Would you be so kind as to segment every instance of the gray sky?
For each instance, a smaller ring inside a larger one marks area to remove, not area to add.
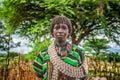
[[[16,43],[21,42],[20,46],[15,48],[11,48],[10,51],[13,52],[19,52],[25,54],[33,50],[32,49],[32,48],[27,46],[29,42],[29,40],[23,37],[19,37],[18,35],[13,35],[12,38],[13,38],[13,42]]]

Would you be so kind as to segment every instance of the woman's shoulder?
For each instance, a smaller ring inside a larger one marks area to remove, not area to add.
[[[48,47],[43,47],[45,48],[40,49],[39,54],[45,55],[48,54]]]
[[[73,50],[77,50],[83,52],[84,50],[81,46],[74,44],[72,44],[72,46]]]
[[[48,50],[48,47],[44,47],[39,50],[42,51],[42,52]]]
[[[85,53],[83,48],[81,46],[73,44],[72,46],[72,50],[79,54],[80,58],[81,56],[82,61],[83,61],[85,57]]]
[[[45,60],[45,62],[50,60],[50,58],[48,54],[48,47],[44,47],[46,48],[42,48],[39,53],[39,54],[42,58],[44,62]]]

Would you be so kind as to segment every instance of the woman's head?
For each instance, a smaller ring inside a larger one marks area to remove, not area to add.
[[[57,16],[53,18],[50,26],[50,30],[52,35],[53,35],[53,30],[55,25],[57,24],[57,25],[61,23],[63,23],[67,25],[69,30],[69,34],[73,33],[72,32],[72,26],[70,21],[67,17],[63,16]]]
[[[67,17],[63,16],[58,16],[54,18],[53,19],[51,23],[50,28],[51,33],[55,39],[55,41],[59,43],[60,42],[65,42],[69,35],[71,35],[72,29],[71,23]]]

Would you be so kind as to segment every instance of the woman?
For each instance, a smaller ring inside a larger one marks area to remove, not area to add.
[[[50,30],[52,35],[55,39],[47,49],[41,50],[39,55],[37,56],[35,61],[33,65],[33,67],[37,73],[37,77],[38,76],[44,80],[86,80],[87,78],[88,70],[88,66],[85,60],[85,57],[83,52],[82,49],[75,45],[70,43],[67,39],[71,34],[72,32],[72,28],[71,23],[67,17],[63,16],[58,16],[54,18],[53,19],[50,26]]]

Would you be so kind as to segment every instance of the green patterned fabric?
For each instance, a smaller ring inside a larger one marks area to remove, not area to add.
[[[74,57],[78,60],[80,60],[80,57],[78,53],[73,51],[72,52],[71,50],[70,55]]]
[[[68,57],[64,57],[63,60],[65,62],[75,67],[79,66],[78,65],[77,61],[74,60]]]
[[[48,49],[46,48],[42,50],[41,50],[37,57],[36,57],[35,61],[33,65],[33,67],[38,74],[39,72],[40,77],[44,79],[42,80],[47,80],[47,77],[48,73],[47,75],[48,71],[48,61],[50,61],[50,58],[48,54]],[[67,53],[67,56],[64,57],[60,56],[60,57],[64,62],[69,64],[75,67],[77,67],[81,65],[84,60],[84,56],[85,58],[83,50],[79,47],[75,45],[70,45],[72,49],[69,51],[67,51],[65,47],[63,50],[63,53],[65,49]],[[59,48],[59,46],[56,46],[56,48]],[[52,73],[52,70],[51,71]]]

